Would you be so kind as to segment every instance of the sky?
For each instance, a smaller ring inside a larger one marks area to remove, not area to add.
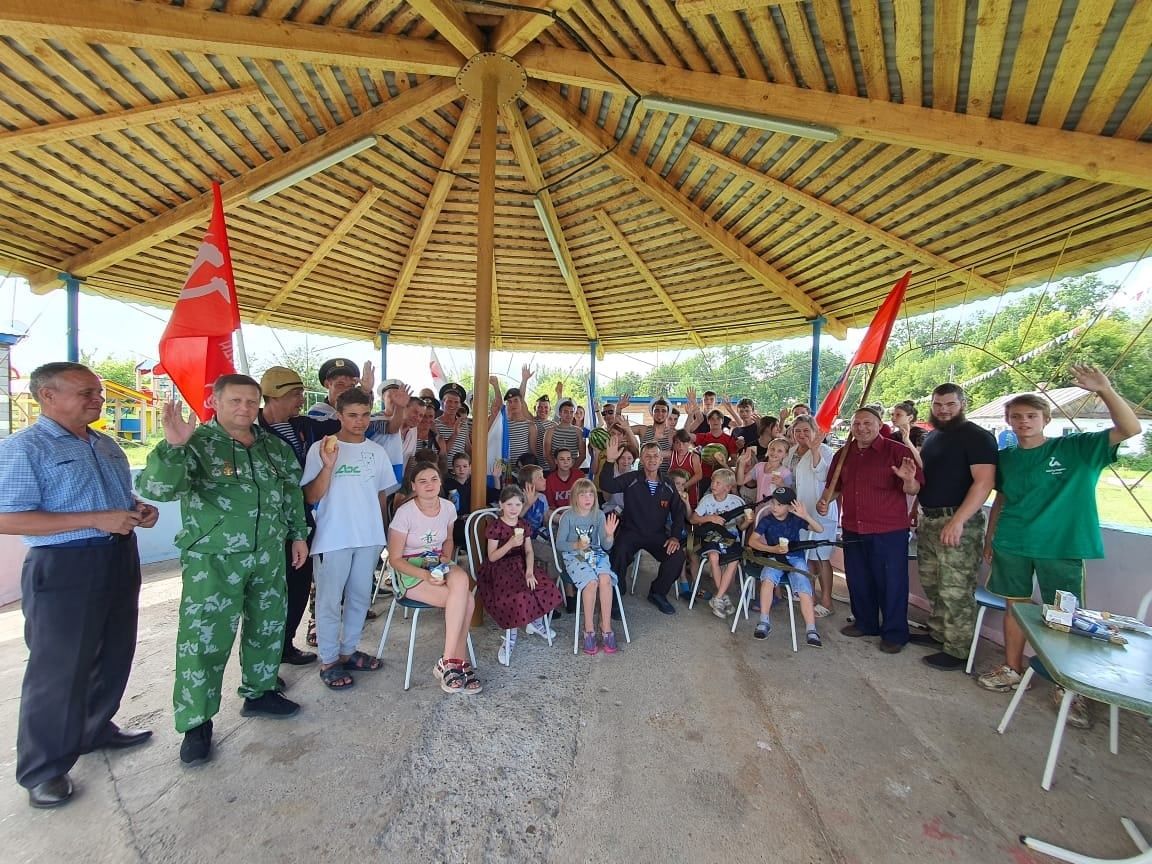
[[[158,344],[170,310],[119,301],[82,290],[80,302],[80,350],[101,359],[107,357],[156,361]],[[42,296],[31,294],[22,278],[0,277],[0,327],[11,333],[27,333],[12,351],[11,366],[23,376],[42,363],[66,359],[66,319],[64,290],[58,290]],[[379,352],[367,341],[349,341],[329,336],[311,336],[295,331],[246,324],[242,327],[248,355],[254,365],[271,365],[287,350],[308,343],[323,357],[345,356],[359,363],[371,359],[379,370]],[[590,364],[587,354],[573,354],[492,352],[491,371],[508,382],[519,381],[521,364],[564,369],[586,375]],[[400,378],[415,388],[430,386],[429,346],[391,345],[388,352],[387,377]],[[1152,257],[1142,261],[1098,271],[1102,281],[1121,284],[1120,297],[1127,301],[1152,296]],[[596,363],[600,384],[622,372],[641,371],[687,356],[691,350],[609,355]],[[438,358],[448,375],[472,366],[472,351],[457,349],[437,349]],[[855,350],[865,330],[853,328],[845,341],[826,337],[823,346],[847,354]],[[984,308],[992,309],[997,301],[993,299],[938,313],[942,320],[952,320]],[[802,338],[776,342],[784,351],[808,348],[809,340]],[[173,286],[174,298],[181,286]]]

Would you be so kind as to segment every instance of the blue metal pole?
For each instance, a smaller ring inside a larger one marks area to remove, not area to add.
[[[379,379],[380,383],[388,377],[387,360],[387,352],[389,335],[388,331],[378,331],[380,346],[380,358]]]
[[[592,404],[596,398],[596,364],[598,348],[598,340],[589,340],[590,364],[589,380],[588,387],[589,403],[587,407],[587,413],[586,422],[589,428],[595,428],[597,418],[591,416],[592,408]]]
[[[815,411],[819,403],[819,377],[820,344],[822,327],[826,320],[823,316],[812,319],[812,342],[809,405],[811,410]]]
[[[69,362],[79,362],[80,358],[78,325],[80,280],[71,274],[63,273],[58,277],[65,283],[66,295],[67,356]]]

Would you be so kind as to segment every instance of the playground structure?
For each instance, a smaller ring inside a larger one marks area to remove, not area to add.
[[[160,402],[151,391],[126,387],[114,381],[103,379],[102,384],[106,399],[102,417],[91,425],[95,429],[123,440],[144,443],[159,427]],[[12,381],[12,430],[17,430],[33,423],[39,415],[39,407],[26,388],[18,390]]]

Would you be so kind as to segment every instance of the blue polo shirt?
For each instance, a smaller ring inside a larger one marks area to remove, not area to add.
[[[113,438],[89,429],[87,441],[77,437],[55,421],[42,415],[35,423],[0,442],[0,513],[37,511],[52,512],[82,512],[132,509],[135,505],[128,459]],[[109,535],[96,529],[81,529],[50,535],[23,537],[27,546],[41,546]]]

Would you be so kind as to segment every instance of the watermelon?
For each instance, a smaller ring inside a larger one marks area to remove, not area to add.
[[[601,427],[591,430],[589,437],[589,444],[595,449],[599,451],[605,451],[609,442],[609,434],[607,430]]]
[[[722,467],[726,467],[728,463],[728,450],[723,444],[717,443],[712,443],[704,446],[701,451],[701,459],[705,461],[710,461]]]

